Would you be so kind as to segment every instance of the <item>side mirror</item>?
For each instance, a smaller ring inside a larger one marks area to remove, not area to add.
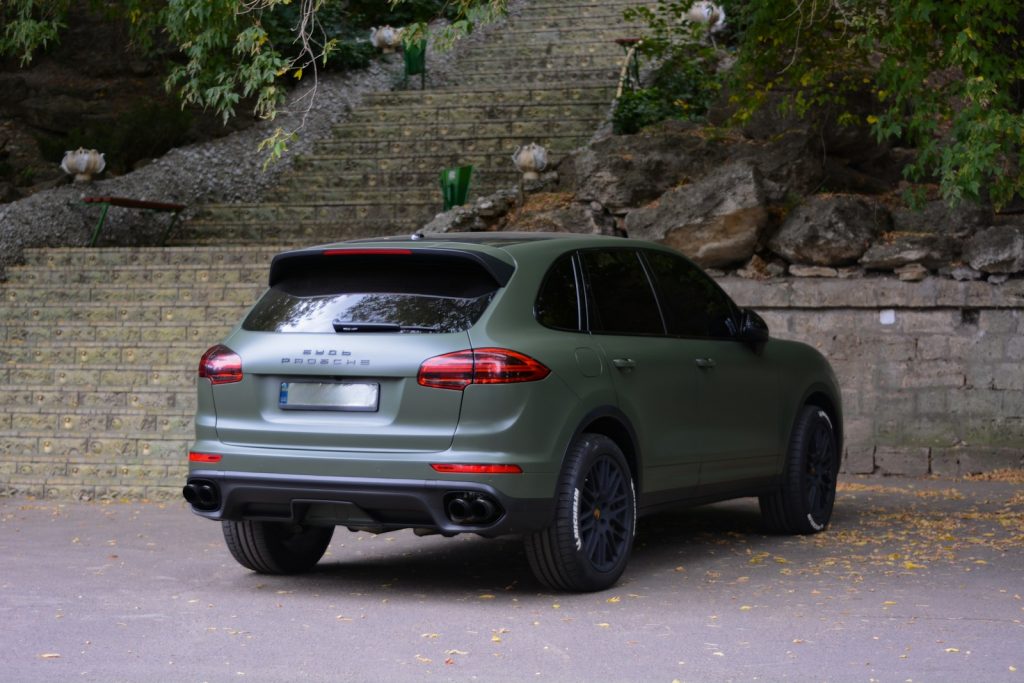
[[[761,345],[768,341],[769,337],[769,329],[767,323],[756,313],[749,309],[742,309],[740,326],[739,339],[744,342],[756,347]]]

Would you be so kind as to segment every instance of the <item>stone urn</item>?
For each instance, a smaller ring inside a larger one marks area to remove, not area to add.
[[[371,44],[377,49],[385,53],[392,53],[401,45],[402,39],[402,30],[386,25],[384,26],[371,28],[370,37]]]
[[[724,8],[716,3],[705,0],[701,0],[696,2],[684,13],[680,16],[680,21],[706,25],[709,31],[713,33],[719,32],[725,28],[726,22],[726,17]]]
[[[543,171],[547,166],[548,162],[547,151],[544,147],[536,143],[530,143],[526,145],[517,147],[512,156],[513,161],[518,170],[523,174],[523,181],[532,181],[539,179],[539,172]]]
[[[102,172],[105,168],[104,154],[99,152],[95,149],[86,149],[81,147],[76,150],[67,150],[59,167],[68,175],[74,175],[74,182],[88,182],[92,180],[93,176]]]

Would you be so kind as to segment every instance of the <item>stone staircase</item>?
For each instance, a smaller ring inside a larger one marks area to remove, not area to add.
[[[530,1],[489,41],[466,50],[452,87],[377,93],[296,164],[265,203],[210,205],[182,227],[173,246],[165,248],[28,250],[25,265],[10,269],[0,299],[0,494],[82,499],[180,496],[195,404],[195,379],[199,355],[228,332],[262,291],[270,257],[283,247],[414,231],[441,210],[438,177],[442,168],[473,163],[470,198],[514,185],[518,176],[509,158],[517,145],[539,141],[555,160],[586,141],[609,111],[623,52],[612,40],[631,33],[620,17],[627,0],[562,1]]]

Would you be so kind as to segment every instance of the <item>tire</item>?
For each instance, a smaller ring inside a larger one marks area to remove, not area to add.
[[[610,438],[595,434],[584,434],[573,443],[569,450],[556,491],[557,496],[555,518],[550,527],[525,537],[525,549],[533,573],[542,584],[554,590],[582,592],[602,590],[615,584],[626,567],[635,537],[637,508],[634,482],[627,461],[618,446]]]
[[[822,531],[829,523],[834,505],[840,458],[833,424],[827,413],[817,406],[804,406],[799,413],[793,429],[783,471],[781,487],[775,493],[760,496],[759,500],[763,521],[770,532],[789,534],[810,534]]]
[[[227,547],[238,563],[249,569],[262,574],[294,574],[308,571],[316,565],[326,551],[334,531],[334,527],[306,526],[289,523],[244,520],[240,521],[223,520],[222,529]]]

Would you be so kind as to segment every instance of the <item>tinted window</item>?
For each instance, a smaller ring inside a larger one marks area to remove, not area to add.
[[[483,269],[470,263],[447,261],[438,263],[427,260],[388,256],[321,259],[286,277],[266,292],[244,321],[243,329],[255,331],[334,333],[338,331],[453,332],[465,330],[474,324],[489,304],[498,285]]]
[[[734,305],[714,281],[693,264],[681,257],[666,252],[648,251],[645,254],[656,281],[670,334],[689,337],[732,337],[736,328]]]
[[[557,329],[576,331],[581,329],[580,303],[578,295],[576,278],[571,256],[567,255],[560,258],[551,268],[545,277],[535,304],[535,317],[543,325]]]
[[[664,334],[664,329],[660,313],[649,282],[637,252],[626,249],[611,250],[590,250],[581,252],[586,271],[592,311],[591,330],[595,332],[626,334]]]

